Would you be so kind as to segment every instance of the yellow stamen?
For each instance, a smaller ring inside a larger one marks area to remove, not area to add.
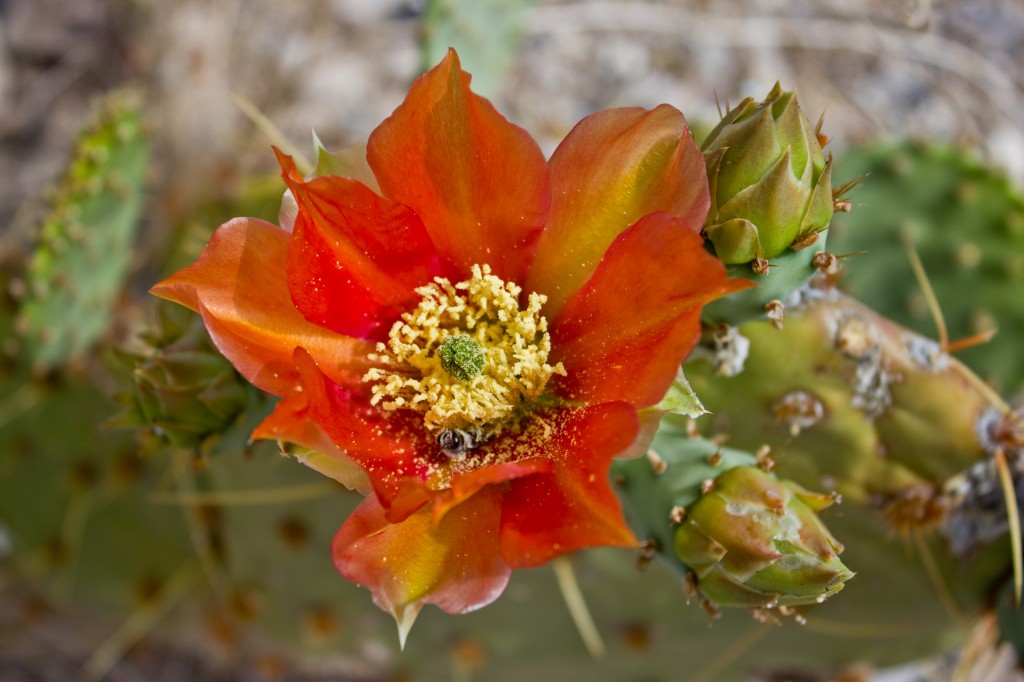
[[[483,427],[494,433],[521,414],[522,409],[540,397],[549,379],[555,374],[566,375],[563,366],[546,364],[551,348],[546,319],[539,313],[547,297],[531,292],[524,310],[519,307],[521,288],[492,274],[489,265],[473,265],[471,279],[453,285],[446,278],[435,278],[434,282],[415,290],[423,297],[419,305],[394,324],[385,343],[380,343],[370,359],[379,365],[366,373],[362,379],[373,384],[371,403],[387,410],[412,409],[424,413],[424,425],[430,429]],[[467,381],[454,376],[443,367],[438,351],[445,339],[457,335],[467,336],[478,344],[484,355],[483,369]]]

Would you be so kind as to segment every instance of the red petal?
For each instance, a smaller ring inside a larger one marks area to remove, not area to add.
[[[413,208],[420,215],[443,261],[446,275],[456,281],[466,279],[473,264],[489,264],[495,274],[503,279],[522,283],[538,236],[544,223],[550,199],[547,170],[542,152],[526,132],[500,115],[488,101],[470,92],[469,75],[463,72],[454,50],[437,67],[415,81],[404,103],[371,134],[366,156],[385,196]]]
[[[272,224],[255,219],[237,218],[217,229],[197,261],[156,285],[150,291],[156,295],[186,306],[202,314],[212,338],[220,350],[251,383],[273,394],[284,395],[294,386],[298,376],[292,364],[293,350],[298,347],[306,349],[329,376],[342,384],[359,379],[368,367],[366,357],[373,346],[358,339],[347,338],[308,322],[292,304],[287,287],[286,262],[290,235]]]
[[[433,514],[435,524],[453,508],[472,496],[487,485],[504,483],[519,478],[536,474],[549,472],[552,466],[551,461],[544,457],[535,457],[524,460],[482,467],[463,474],[455,474],[451,487],[434,495]],[[486,451],[479,454],[486,457]]]
[[[309,415],[345,453],[350,458],[362,466],[369,476],[372,486],[386,508],[390,519],[397,522],[429,502],[430,494],[423,481],[428,477],[425,462],[437,452],[437,445],[427,434],[420,414],[407,410],[388,412],[370,405],[370,396],[364,385],[339,386],[326,377],[307,355],[299,351],[294,360],[301,373],[301,386],[308,397]]]
[[[309,393],[299,385],[276,404],[274,411],[257,426],[252,435],[253,439],[265,438],[296,444],[313,452],[295,452],[291,453],[304,464],[324,475],[333,478],[349,488],[367,494],[372,490],[366,473],[339,448],[313,419],[309,406]]]
[[[642,220],[615,239],[591,278],[567,303],[551,325],[552,361],[564,363],[567,377],[555,377],[555,391],[561,396],[587,404],[623,400],[641,408],[657,403],[668,389],[680,365],[700,337],[700,306],[726,293],[752,286],[748,280],[727,280],[724,265],[704,249],[702,239],[677,218],[664,214],[654,214]]]
[[[291,158],[277,151],[284,178],[299,205],[288,258],[288,275],[292,301],[309,321],[346,335],[362,337],[386,337],[390,325],[404,312],[415,305],[420,298],[415,289],[432,280],[439,272],[437,255],[420,219],[410,208],[380,197],[364,185],[352,179],[326,175],[305,183]]]
[[[551,209],[525,289],[545,294],[549,297],[545,310],[550,320],[574,291],[584,284],[593,272],[607,248],[620,233],[649,213],[664,212],[680,217],[685,227],[695,233],[701,231],[710,203],[704,159],[690,133],[682,113],[666,104],[649,111],[634,108],[604,110],[581,120],[557,148],[550,161],[552,196]]]
[[[627,449],[637,435],[638,425],[635,410],[630,406],[620,402],[575,409],[559,409],[547,418],[556,430],[545,445],[553,455],[553,469],[550,475],[541,474],[513,480],[502,499],[501,546],[506,562],[513,568],[525,568],[539,565],[561,554],[587,547],[607,545],[632,547],[640,544],[624,520],[620,504],[609,480],[609,469],[612,458]]]
[[[376,497],[371,495],[349,517],[336,535],[332,550],[335,564],[340,573],[350,580],[371,589],[376,605],[399,617],[408,605],[420,601],[433,604],[450,613],[464,613],[481,607],[493,601],[500,595],[508,581],[510,570],[503,560],[498,541],[499,518],[498,493],[491,489],[484,489],[448,513],[436,526],[432,523],[430,510],[425,508],[399,523],[390,523]]]

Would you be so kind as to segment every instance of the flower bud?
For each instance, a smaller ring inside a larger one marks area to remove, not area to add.
[[[201,318],[191,315],[183,321],[162,310],[156,327],[142,339],[142,348],[125,353],[134,366],[132,391],[121,397],[128,407],[109,423],[113,426],[147,426],[161,439],[177,447],[198,448],[209,438],[226,430],[236,422],[251,402],[253,390],[247,386],[224,357],[216,350],[202,326]]]
[[[711,205],[704,232],[712,243],[719,258],[727,264],[747,263],[759,259],[771,259],[791,247],[798,250],[814,242],[818,233],[826,229],[832,217],[831,158],[825,158],[816,132],[801,111],[794,91],[783,92],[778,82],[763,103],[749,98],[730,110],[708,137],[703,146],[711,195]]]
[[[818,518],[816,512],[833,503],[832,496],[812,493],[791,482],[780,481],[754,466],[737,466],[718,476],[708,490],[687,512],[686,521],[676,530],[675,547],[679,559],[696,573],[700,590],[706,598],[717,605],[758,607],[791,606],[817,603],[838,592],[853,575],[837,557],[843,549]]]

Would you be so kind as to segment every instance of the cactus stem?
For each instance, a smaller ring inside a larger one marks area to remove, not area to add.
[[[562,555],[552,562],[557,582],[571,617],[589,653],[595,660],[603,658],[606,654],[606,649],[600,634],[591,615],[581,591],[570,559]]]
[[[1021,604],[1022,586],[1024,582],[1024,557],[1022,553],[1021,531],[1016,493],[1013,479],[1002,448],[997,448],[995,452],[995,459],[1003,494],[1005,501],[1008,520],[1012,551],[1015,604],[1019,608]]]

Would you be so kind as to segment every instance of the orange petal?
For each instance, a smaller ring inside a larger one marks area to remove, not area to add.
[[[404,103],[371,134],[366,154],[384,196],[413,208],[419,214],[442,259],[445,275],[457,281],[466,279],[473,264],[489,264],[497,277],[522,283],[545,218],[550,198],[546,162],[538,146],[523,129],[510,123],[487,101],[469,90],[470,76],[462,71],[456,53],[450,50],[442,63],[414,82]]]
[[[238,218],[224,224],[216,230],[197,261],[151,288],[153,294],[184,305],[202,314],[212,338],[220,350],[251,383],[273,394],[284,395],[295,384],[298,375],[292,364],[292,354],[296,347],[306,348],[323,370],[337,382],[346,383],[359,379],[368,367],[366,357],[373,347],[367,342],[342,336],[307,321],[292,304],[287,287],[286,263],[290,234],[271,224],[256,219]]]
[[[594,546],[638,546],[639,542],[624,520],[619,501],[611,486],[609,471],[612,458],[627,450],[637,435],[638,425],[635,409],[625,403],[619,402],[573,409],[563,408],[545,416],[555,430],[547,444],[553,456],[553,473],[530,476],[511,481],[502,499],[501,546],[506,562],[513,568],[525,568],[539,565],[563,553]]]
[[[376,497],[371,495],[354,511],[337,533],[332,548],[335,566],[346,578],[371,590],[376,604],[400,619],[411,604],[431,603],[450,613],[463,613],[477,609],[493,601],[500,595],[508,581],[510,570],[503,560],[498,541],[500,514],[497,491],[486,488],[452,510],[435,526],[426,507],[399,523],[390,523]]]
[[[604,110],[581,120],[557,148],[550,161],[552,200],[548,220],[539,243],[526,288],[549,296],[545,312],[550,320],[567,300],[591,275],[609,246],[619,234],[646,215],[661,211],[680,217],[685,228],[696,233],[701,230],[710,204],[704,159],[690,133],[682,113],[667,104],[648,111],[636,108]]]
[[[702,239],[677,218],[661,213],[646,217],[616,238],[588,282],[568,301],[550,327],[553,361],[563,362],[567,376],[555,378],[554,390],[561,396],[586,404],[622,400],[640,408],[657,403],[665,394],[676,375],[679,366],[695,345],[700,333],[700,306],[726,293],[752,286],[748,280],[727,280],[725,266],[704,249]]]
[[[276,150],[282,169],[282,175],[296,200],[299,210],[294,226],[288,259],[289,286],[293,303],[309,321],[349,336],[382,338],[401,313],[415,306],[420,297],[415,290],[440,273],[437,255],[420,219],[410,208],[380,197],[364,185],[348,178],[327,175],[305,182],[291,158]]]

